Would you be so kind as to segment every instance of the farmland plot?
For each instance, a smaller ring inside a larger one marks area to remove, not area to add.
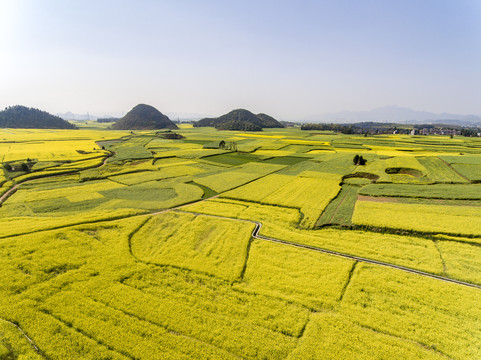
[[[322,212],[329,202],[336,196],[340,189],[339,182],[331,177],[323,176],[325,177],[297,177],[293,180],[264,198],[263,202],[271,204],[276,204],[301,208],[304,217],[301,222],[302,226],[309,228],[314,226]]]
[[[434,152],[450,163],[478,166],[476,155],[458,155],[461,151],[472,154],[480,151],[476,140],[399,136],[316,135],[296,129],[268,130],[262,133],[225,132],[181,126],[182,140],[161,140],[152,132],[77,131],[73,132],[25,131],[18,150],[10,143],[0,143],[6,154],[21,154],[31,145],[52,142],[61,154],[78,154],[69,159],[41,154],[31,173],[15,173],[25,181],[0,209],[0,358],[95,359],[306,359],[364,358],[373,359],[475,359],[481,356],[479,289],[322,253],[316,250],[331,250],[474,283],[481,284],[479,202],[479,185],[463,183],[453,169],[433,156]],[[265,151],[265,155],[205,149],[203,144],[236,141],[246,150]],[[383,184],[349,183],[342,179],[356,172],[377,174]],[[383,203],[356,199],[357,189],[370,196],[400,196]],[[284,241],[283,243],[251,238],[254,222],[263,223],[259,234]],[[322,211],[321,223],[344,224],[350,227],[311,230]],[[29,180],[32,175],[54,174],[59,171],[76,171],[68,175]],[[101,145],[117,155],[103,166]],[[38,353],[19,330],[4,320],[17,324],[39,347]],[[368,159],[367,165],[356,167],[352,160],[356,153]],[[386,233],[370,231],[371,227],[389,227]],[[90,146],[76,148],[72,147],[76,143]],[[329,145],[337,142],[336,153]],[[315,249],[295,247],[304,244]],[[380,154],[393,157],[381,160]],[[354,208],[353,225],[349,223]],[[282,151],[294,153],[284,157]]]
[[[425,167],[428,172],[428,176],[433,182],[438,183],[465,183],[468,181],[461,176],[448,165],[448,164],[437,157],[432,156],[430,157],[421,157],[417,158],[421,165]]]
[[[403,184],[368,184],[360,189],[359,194],[363,195],[372,196],[401,197],[423,198],[434,199],[464,199],[468,200],[473,199],[481,199],[481,185],[473,184],[459,184],[455,185],[445,184],[419,185]]]
[[[222,192],[239,186],[264,176],[282,169],[284,165],[249,163],[248,163],[244,165],[236,168],[233,170],[228,170],[221,173],[203,176],[199,176],[195,178],[195,182],[208,187],[217,192]]]
[[[385,203],[370,201],[358,201],[356,205],[352,223],[372,226],[393,228],[435,233],[439,232],[444,233],[481,236],[481,211],[478,207],[462,206],[431,205],[417,204]]]
[[[255,224],[223,219],[179,213],[167,213],[165,214],[157,215],[147,222],[131,239],[131,247],[133,255],[142,260],[153,263],[179,266],[213,274],[228,280],[234,280],[240,276],[247,253],[247,245]]]

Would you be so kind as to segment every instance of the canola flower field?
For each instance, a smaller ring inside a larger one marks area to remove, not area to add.
[[[87,125],[78,130],[0,129],[0,359],[463,359],[481,359],[481,192],[478,184],[481,172],[480,140],[462,137],[381,135],[364,137],[290,128],[248,133],[183,126],[177,131],[184,138],[171,141],[162,137],[162,131],[114,131]],[[354,165],[354,155],[363,155],[367,165]],[[368,263],[361,259],[375,260],[385,264]],[[339,252],[337,257],[319,250]]]

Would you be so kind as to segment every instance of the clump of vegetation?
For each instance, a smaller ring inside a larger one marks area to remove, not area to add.
[[[366,164],[367,160],[362,157],[364,156],[356,154],[353,159],[353,161],[354,165],[358,166],[361,165],[361,166]]]
[[[163,132],[157,132],[156,135],[161,138],[166,139],[175,140],[184,139],[185,137],[178,133],[174,132],[173,132],[170,130]]]

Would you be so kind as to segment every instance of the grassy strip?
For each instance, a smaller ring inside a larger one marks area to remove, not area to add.
[[[350,185],[343,185],[337,197],[332,200],[323,212],[318,220],[316,224],[317,227],[330,224],[350,225],[352,216],[357,198],[358,187]]]

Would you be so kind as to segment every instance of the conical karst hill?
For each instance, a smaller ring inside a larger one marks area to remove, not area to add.
[[[212,126],[221,130],[230,130],[253,131],[260,131],[264,128],[283,128],[284,126],[279,122],[270,116],[262,113],[256,115],[249,111],[244,109],[235,109],[228,113],[216,118],[205,118],[198,121],[193,125],[196,127]]]
[[[165,115],[152,106],[144,104],[138,104],[123,117],[112,126],[114,130],[140,130],[161,129],[165,128],[172,129],[177,129],[178,127]]]

